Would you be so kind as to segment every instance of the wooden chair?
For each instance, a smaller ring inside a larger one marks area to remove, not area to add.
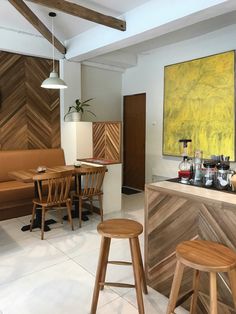
[[[219,272],[226,272],[228,273],[231,286],[231,290],[235,307],[236,309],[236,253],[227,247],[223,245],[213,242],[201,240],[196,240],[192,241],[186,241],[179,244],[176,249],[176,253],[177,263],[171,290],[169,302],[166,314],[173,314],[176,306],[178,295],[185,265],[194,269],[193,288],[191,292],[188,296],[192,295],[190,310],[190,314],[196,313],[197,302],[199,285],[200,271],[207,272],[210,274],[210,314],[217,314],[217,280],[216,274]],[[184,300],[184,296],[180,299]]]
[[[38,210],[42,210],[41,227],[41,238],[43,241],[44,235],[45,214],[47,210],[55,207],[59,208],[63,205],[66,205],[69,219],[73,231],[73,223],[71,213],[71,206],[72,208],[71,200],[69,197],[70,188],[72,176],[72,170],[52,173],[48,173],[38,174],[33,177],[33,179],[37,187],[38,198],[34,198],[33,203],[32,218],[31,220],[30,231],[32,231],[36,208],[38,206],[40,206]]]
[[[102,188],[103,180],[105,175],[106,169],[107,171],[106,167],[102,167],[98,166],[100,167],[88,168],[81,168],[80,175],[76,177],[76,191],[73,197],[78,199],[79,203],[79,227],[81,227],[82,221],[82,202],[88,200],[90,203],[90,209],[92,213],[93,211],[93,203],[94,197],[98,197],[101,219],[102,222],[103,220],[103,212],[102,197],[103,193]],[[82,179],[83,184],[81,184],[81,176],[83,180]]]
[[[138,237],[143,231],[143,227],[140,223],[133,220],[127,219],[111,219],[100,223],[97,228],[98,232],[102,237],[101,245],[98,264],[93,295],[93,296],[90,314],[95,314],[97,310],[98,299],[100,290],[103,290],[104,286],[131,288],[135,288],[138,306],[138,314],[145,314],[142,293],[142,289],[144,294],[148,294],[144,269],[141,254],[139,241]],[[105,281],[106,273],[108,264],[127,265],[133,265],[134,278],[135,284],[108,282]],[[131,258],[132,256],[132,262],[122,261],[108,261],[111,239],[128,239],[130,244]]]

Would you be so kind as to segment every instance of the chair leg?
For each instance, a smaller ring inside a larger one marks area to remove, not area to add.
[[[148,294],[147,286],[146,282],[146,278],[143,265],[142,257],[140,248],[139,239],[137,238],[135,238],[136,246],[139,257],[140,269],[141,275],[141,279],[143,292],[144,294]]]
[[[45,207],[42,207],[41,211],[42,210],[41,226],[41,240],[45,239],[44,238],[44,230],[45,216]]]
[[[32,231],[34,220],[36,208],[36,204],[35,203],[33,204],[32,215],[30,227],[30,232],[32,232]]]
[[[101,218],[101,222],[103,222],[103,208],[102,195],[98,195],[99,202],[100,214]]]
[[[198,296],[199,283],[200,275],[200,271],[198,270],[194,270],[193,285],[193,294],[191,300],[190,310],[190,314],[192,314],[196,313],[197,300]]]
[[[90,211],[93,215],[93,197],[89,197],[90,207]]]
[[[139,255],[137,249],[136,242],[134,238],[130,238],[132,239],[129,239],[130,245],[131,253],[133,268],[135,283],[136,294],[138,306],[138,310],[139,314],[144,314],[144,307],[142,294],[141,279],[140,268]]]
[[[59,220],[62,225],[63,223],[62,210],[61,205],[60,203],[58,207]]]
[[[66,204],[67,208],[68,218],[71,225],[72,230],[74,230],[73,222],[71,212],[71,206],[72,208],[71,204],[71,200],[67,200]]]
[[[81,228],[82,224],[82,199],[80,196],[79,201],[79,228]]]
[[[105,248],[105,252],[106,252],[104,257],[104,261],[102,270],[101,279],[101,283],[104,283],[105,281],[106,274],[108,261],[109,254],[110,248],[111,239],[110,238],[106,238]],[[100,288],[100,290],[103,290],[104,289],[104,285],[101,285]]]
[[[106,251],[108,247],[107,242],[108,242],[108,238],[102,237],[100,251],[98,264],[96,276],[94,289],[93,293],[93,297],[92,301],[91,310],[90,314],[94,314],[96,313],[99,295],[100,288],[100,284],[103,273],[102,271],[103,271],[104,262],[107,254],[107,251]]]
[[[166,314],[172,314],[174,311],[176,305],[177,299],[179,292],[180,287],[184,269],[184,265],[179,261],[177,261],[176,267],[175,271],[172,285],[170,294],[169,301],[167,309]]]
[[[214,272],[210,272],[210,314],[217,314],[217,288],[216,273]]]
[[[235,310],[236,308],[236,269],[234,269],[228,272],[228,273],[230,281],[231,291],[234,303]]]

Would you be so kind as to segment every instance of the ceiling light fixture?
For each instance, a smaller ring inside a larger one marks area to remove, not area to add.
[[[49,15],[52,19],[52,37],[53,55],[53,70],[50,74],[49,78],[45,79],[41,85],[42,88],[51,89],[63,89],[67,88],[67,86],[65,82],[61,79],[59,78],[58,74],[55,70],[55,57],[54,48],[55,50],[54,43],[54,17],[56,17],[56,13],[52,12],[50,12]]]

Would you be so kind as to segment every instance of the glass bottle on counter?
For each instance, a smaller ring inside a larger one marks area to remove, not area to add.
[[[196,150],[195,152],[194,163],[194,167],[193,184],[196,185],[202,185],[202,152],[201,150]]]

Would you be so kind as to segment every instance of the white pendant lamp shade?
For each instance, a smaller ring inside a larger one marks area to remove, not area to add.
[[[50,74],[49,78],[46,79],[42,82],[41,87],[47,89],[63,89],[67,88],[67,86],[65,82],[61,79],[59,78],[58,74],[55,70],[54,45],[54,26],[53,19],[56,15],[56,13],[52,12],[50,12],[49,15],[52,19],[52,37],[53,55],[53,70]]]
[[[67,88],[67,86],[65,82],[61,79],[58,77],[58,73],[54,71],[52,73],[51,71],[49,78],[45,79],[42,83],[41,86],[42,88],[51,89],[63,89]]]

